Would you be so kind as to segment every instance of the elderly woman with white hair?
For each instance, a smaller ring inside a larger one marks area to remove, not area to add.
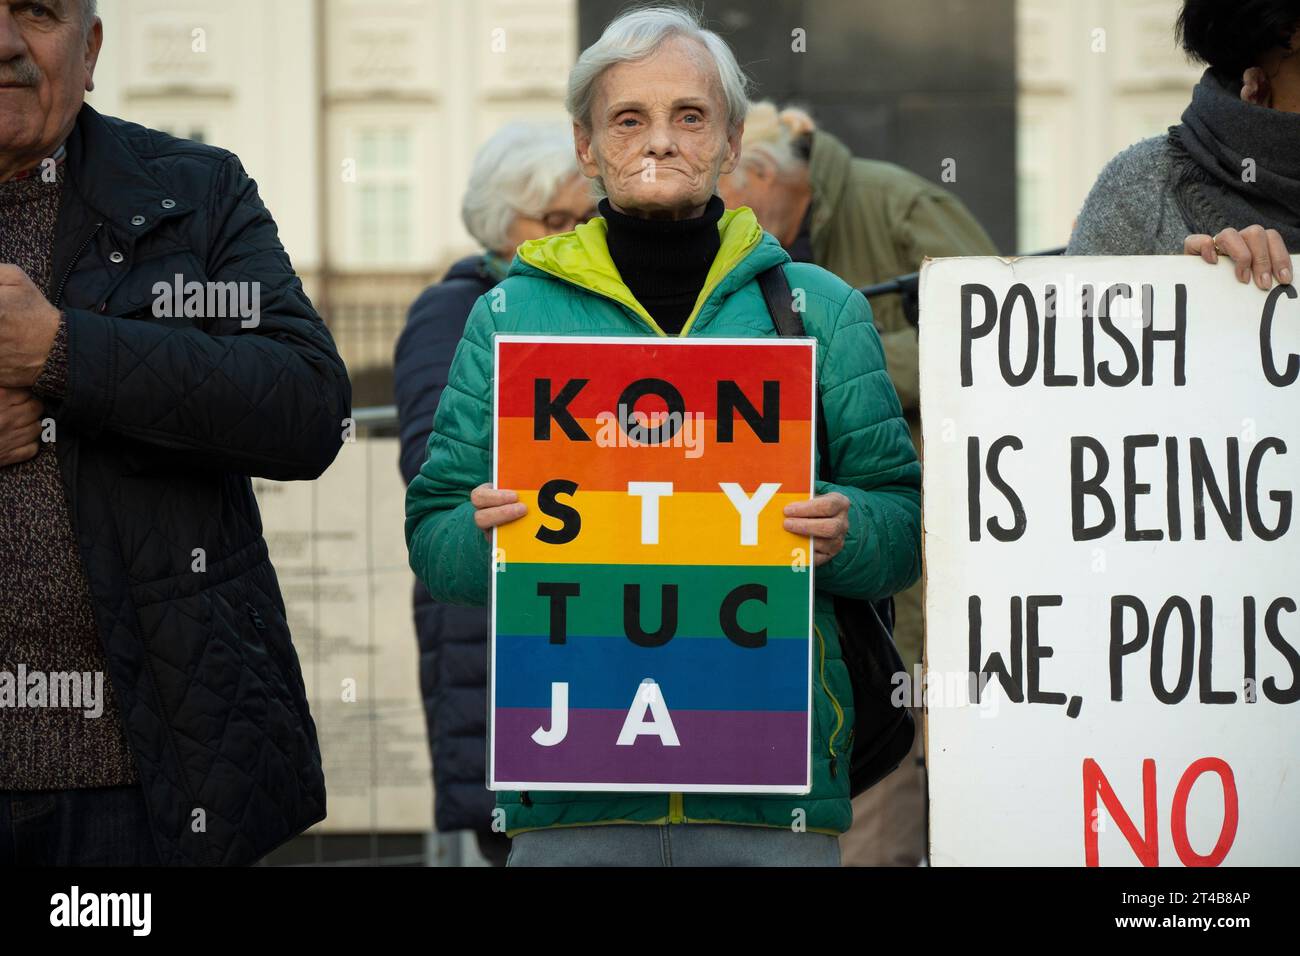
[[[453,352],[474,302],[504,277],[518,244],[571,229],[595,215],[590,185],[577,169],[570,133],[564,126],[516,123],[503,127],[478,151],[463,202],[464,227],[485,251],[456,262],[442,280],[425,291],[412,306],[395,354],[395,390],[401,439],[400,468],[408,484],[420,468]],[[483,855],[493,863],[504,864],[509,840],[489,827],[493,796],[483,788],[485,684],[487,620],[483,610],[436,605],[422,585],[415,585],[415,621],[420,650],[420,679],[434,769],[436,826],[441,831],[474,830]]]
[[[746,79],[726,43],[681,8],[641,8],[620,16],[580,58],[570,74],[568,99],[579,166],[603,194],[599,218],[569,233],[523,244],[503,284],[505,309],[480,299],[466,325],[420,473],[408,490],[406,529],[412,567],[438,600],[479,605],[489,597],[489,530],[523,517],[529,510],[514,491],[491,486],[493,334],[775,337],[758,278],[777,267],[805,302],[803,325],[819,342],[819,378],[835,481],[817,481],[814,497],[785,507],[784,528],[814,541],[816,662],[811,686],[813,787],[808,795],[687,793],[498,793],[497,811],[513,841],[510,865],[837,865],[837,836],[851,824],[848,753],[853,723],[852,688],[842,660],[833,597],[882,599],[912,584],[920,574],[920,469],[865,299],[842,281],[811,264],[796,264],[748,209],[725,210],[716,192],[719,177],[737,164],[747,105]]]

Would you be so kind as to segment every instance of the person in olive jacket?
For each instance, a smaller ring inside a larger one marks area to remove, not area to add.
[[[304,294],[255,186],[232,154],[101,115],[84,103],[103,38],[93,0],[48,0],[44,3],[0,3],[0,595],[0,864],[249,864],[325,816],[325,791],[319,746],[275,573],[270,563],[249,478],[312,479],[338,454],[348,423],[352,389],[328,331]]]

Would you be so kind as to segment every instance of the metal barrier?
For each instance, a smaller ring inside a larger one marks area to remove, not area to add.
[[[901,296],[905,316],[913,326],[919,326],[919,289],[920,271],[893,278],[884,282],[864,287],[858,290],[868,299],[887,295],[896,294]],[[1055,256],[1064,254],[1065,246],[1040,252],[1027,254],[1025,256]]]
[[[357,426],[368,429],[383,430],[395,429],[398,424],[397,407],[394,405],[353,408],[352,417]]]

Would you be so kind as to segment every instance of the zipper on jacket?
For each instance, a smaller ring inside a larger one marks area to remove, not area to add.
[[[82,255],[103,226],[102,221],[95,224],[94,228],[82,243],[72,258],[60,281],[52,304],[57,308],[61,303],[67,282]]]
[[[830,764],[832,778],[836,776],[837,770],[837,755],[834,746],[834,741],[844,724],[844,713],[840,704],[830,688],[825,675],[826,647],[824,638],[818,626],[814,625],[815,632],[818,639],[820,652],[819,673],[820,682],[836,713],[836,723],[828,741],[828,751],[831,759]]]
[[[684,804],[684,798],[682,793],[669,793],[669,802],[668,823],[685,823]]]

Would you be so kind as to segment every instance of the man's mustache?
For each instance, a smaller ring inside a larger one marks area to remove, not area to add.
[[[42,74],[36,64],[28,58],[0,62],[0,85],[11,86],[36,86],[40,82]]]

